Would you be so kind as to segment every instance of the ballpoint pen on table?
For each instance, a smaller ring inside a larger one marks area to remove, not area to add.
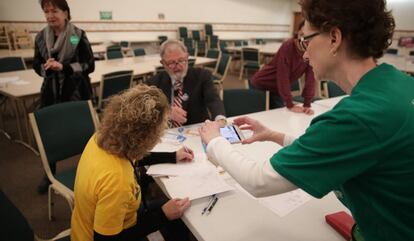
[[[217,202],[218,201],[218,197],[217,196],[215,197],[214,198],[210,206],[207,210],[206,215],[209,215],[213,208]]]
[[[216,194],[215,194],[211,196],[207,205],[203,210],[201,214],[204,215],[210,207],[216,197]]]

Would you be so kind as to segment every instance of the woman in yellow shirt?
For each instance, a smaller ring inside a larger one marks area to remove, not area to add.
[[[72,217],[71,225],[72,231],[71,240],[76,241],[103,240],[138,240],[155,231],[172,225],[175,230],[179,225],[179,219],[190,205],[189,199],[174,199],[150,209],[145,209],[141,204],[141,189],[137,182],[136,161],[144,158],[148,153],[159,141],[167,124],[169,110],[168,101],[161,91],[156,88],[143,85],[139,85],[118,96],[112,98],[104,111],[100,127],[95,135],[91,137],[83,153],[78,166],[75,183],[75,206]],[[170,237],[171,240],[184,240],[180,237]],[[173,233],[180,233],[177,229]],[[185,236],[186,232],[180,232]],[[170,238],[163,236],[166,240]]]

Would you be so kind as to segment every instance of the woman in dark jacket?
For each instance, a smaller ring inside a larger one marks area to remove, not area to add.
[[[45,78],[41,88],[41,99],[40,108],[63,102],[90,99],[92,94],[92,89],[89,74],[94,71],[94,59],[90,44],[84,31],[78,28],[71,23],[70,8],[65,0],[41,0],[40,3],[45,15],[48,25],[37,34],[35,41],[35,51],[33,67],[37,74]],[[46,193],[50,183],[46,176],[38,188],[39,193]],[[55,173],[56,165],[52,163],[50,166],[53,173]]]
[[[91,98],[92,90],[90,80],[88,74],[94,71],[94,59],[90,44],[84,31],[73,25],[70,21],[70,10],[66,0],[42,0],[40,3],[45,15],[48,25],[37,34],[35,41],[35,53],[33,67],[37,74],[45,78],[41,88],[41,107],[47,106],[62,102],[78,100],[86,100]]]

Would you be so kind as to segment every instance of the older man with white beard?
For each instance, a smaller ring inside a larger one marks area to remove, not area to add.
[[[156,86],[162,90],[167,97],[171,104],[170,127],[177,127],[202,122],[206,120],[216,120],[225,119],[225,113],[223,104],[211,79],[211,73],[206,69],[188,67],[188,59],[189,55],[186,48],[182,42],[174,40],[168,40],[161,45],[161,62],[166,70],[159,73],[149,80],[148,84]]]

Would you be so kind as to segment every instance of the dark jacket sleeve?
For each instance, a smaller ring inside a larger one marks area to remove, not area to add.
[[[152,152],[147,156],[142,159],[143,160],[138,161],[138,165],[139,167],[142,166],[158,164],[163,163],[176,163],[176,152]]]
[[[84,31],[82,31],[82,35],[79,42],[77,52],[78,57],[74,59],[76,60],[75,61],[71,61],[71,63],[64,63],[63,66],[63,70],[66,76],[67,75],[71,75],[75,72],[80,72],[85,76],[87,76],[94,71],[95,67],[93,53],[90,44]]]
[[[94,241],[135,241],[146,236],[151,233],[156,231],[164,224],[168,222],[168,218],[165,215],[160,206],[159,208],[149,211],[145,211],[139,215],[136,225],[130,228],[123,230],[119,234],[110,236],[102,235],[94,231]]]
[[[205,100],[206,105],[210,113],[213,120],[217,117],[215,116],[221,115],[225,116],[225,111],[223,103],[216,89],[212,80],[211,72],[207,70],[202,70],[201,78],[203,85],[202,89],[204,93],[203,93]]]
[[[40,52],[38,44],[39,44],[37,40],[38,38],[37,36],[36,39],[34,49],[33,67],[33,68],[38,75],[44,77],[45,77],[45,73],[44,71],[43,64],[47,61],[41,56]]]

